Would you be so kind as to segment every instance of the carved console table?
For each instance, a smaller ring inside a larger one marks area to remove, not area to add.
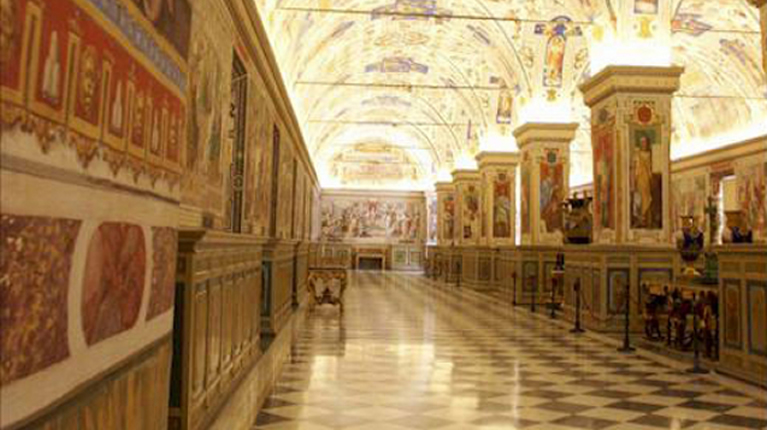
[[[311,268],[309,272],[309,277],[308,281],[309,291],[311,297],[312,307],[324,304],[338,305],[343,312],[343,296],[348,283],[348,276],[347,269],[340,267],[324,267],[322,268]]]

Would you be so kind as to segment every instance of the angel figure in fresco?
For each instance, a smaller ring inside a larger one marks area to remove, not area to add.
[[[638,227],[650,227],[652,223],[653,191],[652,151],[649,138],[645,135],[641,135],[635,149],[635,153],[633,159],[633,184],[634,203],[632,208],[634,221],[632,224]]]
[[[558,87],[562,85],[562,75],[564,64],[566,41],[565,35],[559,34],[554,34],[549,40],[546,55],[544,83],[548,87]]]

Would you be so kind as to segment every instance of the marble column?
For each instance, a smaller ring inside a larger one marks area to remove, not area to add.
[[[455,231],[455,188],[453,184],[448,182],[439,182],[435,185],[437,198],[437,246],[450,246],[454,243]]]
[[[515,234],[516,206],[516,171],[519,160],[519,154],[515,152],[481,152],[476,158],[479,168],[481,192],[482,196],[482,226],[481,230],[482,244],[494,247],[514,244]]]
[[[760,10],[760,18],[762,48],[762,52],[763,66],[766,74],[767,72],[767,0],[749,0],[749,2]]]
[[[452,173],[455,186],[456,204],[456,217],[455,244],[462,246],[470,246],[479,244],[481,235],[481,200],[479,178],[479,172],[475,170],[458,169]]]
[[[569,194],[569,175],[570,143],[574,139],[578,124],[574,123],[527,123],[516,129],[514,133],[520,152],[521,200],[521,241],[523,245],[561,245],[563,241],[562,225],[563,221],[561,204]]]
[[[681,76],[685,70],[681,67],[609,66],[588,80],[580,86],[586,105],[591,108],[592,140],[594,179],[594,221],[593,242],[604,244],[671,244],[673,230],[670,218],[670,145],[672,125],[672,111],[671,104],[673,93],[679,89]]]

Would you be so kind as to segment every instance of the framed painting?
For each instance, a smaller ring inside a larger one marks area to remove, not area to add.
[[[607,271],[608,281],[608,313],[613,315],[620,314],[625,312],[625,306],[628,300],[627,291],[630,281],[630,273],[628,268],[612,268]]]

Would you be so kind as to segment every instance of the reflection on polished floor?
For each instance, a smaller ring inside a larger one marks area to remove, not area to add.
[[[343,316],[336,307],[322,306],[310,314],[281,378],[258,417],[255,429],[516,429],[764,429],[767,425],[767,399],[764,392],[745,394],[710,377],[695,376],[637,355],[621,355],[614,347],[588,337],[573,337],[567,330],[528,313],[499,304],[487,304],[478,293],[446,287],[419,276],[390,273],[354,273],[347,291]]]

